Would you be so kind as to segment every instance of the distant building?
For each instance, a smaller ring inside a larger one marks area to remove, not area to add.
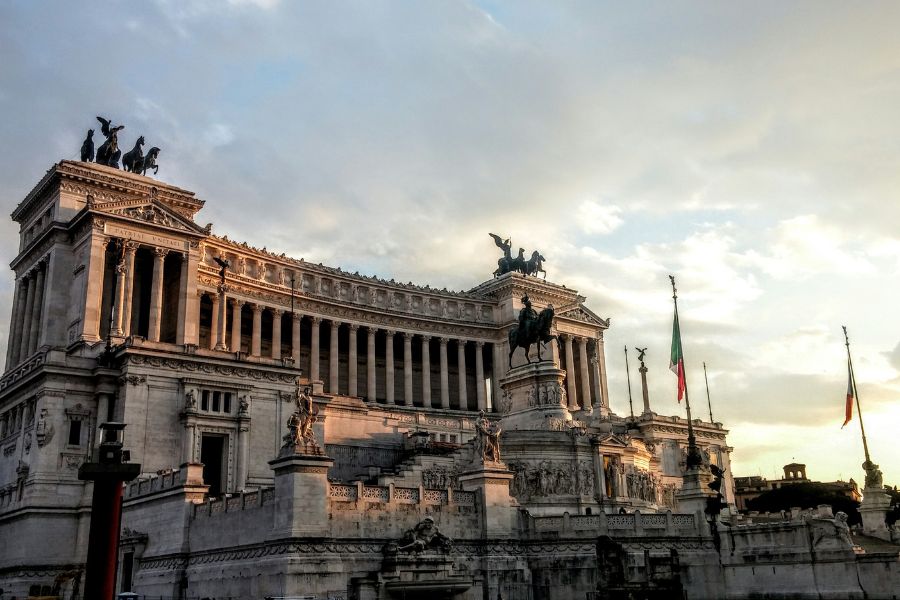
[[[735,477],[735,503],[739,511],[748,511],[747,502],[770,490],[799,483],[822,483],[809,481],[806,474],[806,465],[801,463],[791,463],[783,466],[784,478],[775,480],[768,480],[761,476]],[[857,502],[861,501],[862,495],[855,480],[851,479],[848,483],[840,480],[823,484]]]

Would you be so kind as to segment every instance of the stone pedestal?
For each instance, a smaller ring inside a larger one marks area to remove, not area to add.
[[[890,541],[891,539],[890,531],[887,527],[885,520],[887,513],[890,509],[890,498],[882,487],[868,487],[863,490],[863,498],[859,510],[862,520],[862,527],[864,534]]]
[[[713,478],[706,468],[695,468],[688,471],[683,477],[683,483],[681,488],[676,494],[676,498],[679,512],[693,514],[700,533],[706,535],[710,533],[706,512],[709,500],[716,498],[717,494],[707,486]]]
[[[567,396],[563,383],[566,372],[549,361],[543,361],[514,367],[499,381],[503,392],[502,406],[505,412],[502,422],[503,430],[535,430],[562,429],[561,424],[571,421],[572,417],[567,407]]]
[[[329,527],[328,511],[329,489],[327,473],[334,461],[327,456],[290,453],[268,461],[275,473],[275,507],[273,528],[271,534],[271,538],[296,537],[322,537],[328,535]]]
[[[459,475],[459,482],[464,491],[472,491],[480,496],[480,505],[482,512],[482,536],[487,539],[512,537],[517,524],[516,517],[516,511],[519,503],[509,495],[509,487],[514,475],[503,463],[486,462],[472,465],[471,469]]]

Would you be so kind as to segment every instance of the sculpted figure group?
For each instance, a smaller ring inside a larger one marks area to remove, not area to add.
[[[524,275],[536,275],[539,273],[544,273],[544,279],[546,279],[546,271],[541,267],[545,259],[540,252],[535,250],[531,255],[531,259],[525,259],[525,249],[520,247],[517,255],[514,259],[511,254],[511,250],[512,246],[509,238],[505,239],[498,235],[489,233],[498,247],[503,251],[503,255],[498,261],[498,267],[494,274],[495,278],[509,272],[518,272]]]
[[[480,411],[479,416],[475,423],[476,429],[476,439],[475,446],[477,455],[479,455],[483,462],[501,462],[499,440],[502,430],[499,423],[493,423],[485,416],[484,411]]]
[[[310,393],[310,387],[302,387],[299,377],[294,397],[295,403],[295,410],[290,416],[287,422],[288,432],[283,439],[283,449],[301,453],[307,450],[319,450],[318,444],[313,429],[313,425],[317,421],[316,412]]]
[[[118,169],[121,157],[124,170],[143,175],[152,168],[155,174],[159,171],[156,161],[160,151],[159,147],[152,147],[145,156],[141,147],[145,144],[144,136],[140,136],[135,143],[134,147],[123,156],[118,144],[118,132],[125,128],[124,125],[113,126],[111,120],[98,116],[97,120],[101,123],[101,132],[106,139],[95,152],[93,139],[94,129],[89,129],[80,150],[80,158],[82,162],[93,162]]]

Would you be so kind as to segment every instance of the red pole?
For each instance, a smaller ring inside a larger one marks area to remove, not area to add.
[[[104,478],[95,479],[92,502],[91,525],[89,536],[84,599],[113,600],[115,591],[123,486],[122,478]]]

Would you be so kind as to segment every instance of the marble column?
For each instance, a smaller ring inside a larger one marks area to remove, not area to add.
[[[154,248],[154,260],[151,291],[148,336],[149,341],[154,342],[158,342],[160,338],[162,315],[163,291],[164,261],[169,250],[161,248]]]
[[[89,240],[89,254],[83,275],[85,279],[82,312],[82,324],[81,333],[82,339],[91,342],[99,340],[102,299],[106,266],[106,249],[109,239],[104,236],[94,234]],[[27,346],[27,337],[25,341]]]
[[[503,362],[506,358],[503,353],[503,344],[496,342],[492,342],[492,386],[491,393],[492,407],[492,412],[497,413],[501,411],[500,403],[503,393],[500,384],[500,379],[504,373],[503,369],[505,366]]]
[[[335,394],[339,394],[339,339],[340,321],[331,320],[330,323],[330,330],[329,369],[329,392]]]
[[[16,341],[18,337],[20,309],[24,301],[22,293],[24,289],[24,279],[21,278],[16,282],[10,321],[10,326],[8,334],[8,345],[5,369],[7,370],[16,363]]]
[[[430,344],[431,336],[421,336],[422,342],[421,348],[422,352],[422,391],[423,407],[428,408],[432,408],[431,389]]]
[[[395,397],[394,382],[395,370],[393,344],[395,331],[386,330],[385,334],[385,378],[386,404],[395,404]]]
[[[576,369],[573,350],[573,340],[571,334],[565,334],[564,340],[565,350],[566,372],[566,378],[568,401],[568,410],[573,411],[578,410],[576,376]]]
[[[123,305],[123,314],[122,329],[124,337],[132,334],[131,326],[133,305],[132,307],[135,266],[135,257],[138,246],[135,242],[125,242],[125,248],[124,250],[126,273],[124,292],[125,301]]]
[[[271,358],[277,360],[281,359],[282,321],[282,317],[283,311],[279,309],[269,308],[272,318],[272,328],[271,353]]]
[[[485,382],[483,366],[483,347],[484,343],[480,341],[475,341],[475,369],[477,409],[480,411],[487,411],[486,405]]]
[[[358,357],[357,353],[358,335],[359,326],[356,324],[348,324],[349,351],[348,354],[348,395],[352,397],[358,396]]]
[[[185,431],[182,449],[182,463],[190,463],[195,462],[194,455],[194,450],[196,443],[196,425],[194,422],[193,418],[189,417],[184,425]]]
[[[367,336],[368,334],[367,345],[367,386],[366,395],[369,402],[377,402],[376,375],[376,330],[368,326]]]
[[[447,348],[448,338],[441,337],[439,341],[440,343],[440,394],[441,408],[445,409],[449,408],[449,385],[448,362]]]
[[[27,288],[24,306],[22,312],[22,318],[21,337],[17,340],[19,344],[18,362],[20,362],[29,356],[29,349],[30,333],[32,324],[31,315],[33,309],[36,284],[36,272],[30,271],[24,277],[25,284]]]
[[[311,334],[310,357],[309,380],[311,382],[320,380],[320,331],[321,317],[312,316],[311,319]]]
[[[413,406],[413,372],[412,349],[412,342],[413,334],[409,332],[403,332],[404,346],[404,403],[408,406]]]
[[[609,411],[609,400],[607,382],[607,376],[604,347],[603,332],[601,331],[596,341],[596,349],[597,367],[599,376],[600,388],[599,402],[604,413]]]
[[[582,387],[581,391],[583,411],[592,412],[591,392],[589,365],[587,356],[588,344],[588,338],[584,337],[579,337],[579,358]]]
[[[249,438],[250,418],[245,414],[241,414],[238,419],[237,461],[235,490],[240,491],[245,489],[247,481],[249,465]]]
[[[211,350],[216,349],[219,344],[219,328],[220,316],[219,312],[220,302],[219,294],[210,293],[211,307],[211,319],[210,328],[209,349]]]
[[[179,282],[178,293],[176,331],[176,344],[182,344],[195,343],[199,338],[199,323],[194,320],[195,310],[188,311],[189,300],[192,305],[196,297],[196,279],[190,278],[189,259],[189,252],[180,252]],[[187,334],[190,329],[192,336]],[[189,296],[194,292],[194,297]]]
[[[124,333],[124,315],[126,308],[126,289],[125,291],[127,272],[127,266],[123,256],[123,260],[115,266],[116,278],[116,292],[114,300],[114,309],[112,330],[111,335],[122,336]]]
[[[242,352],[242,335],[241,331],[242,327],[242,308],[245,302],[235,299],[232,302],[232,317],[231,340],[231,345],[230,347],[232,352]]]
[[[294,363],[294,367],[300,369],[301,336],[301,322],[302,316],[298,313],[292,313],[292,356]]]
[[[43,302],[45,278],[45,264],[43,262],[38,263],[35,282],[35,290],[33,304],[31,314],[31,324],[29,346],[29,355],[34,354],[38,348],[39,336],[41,328],[41,321]]]
[[[227,351],[228,347],[226,341],[227,311],[227,303],[226,290],[225,286],[220,285],[218,293],[216,297],[219,306],[213,306],[214,314],[218,314],[218,321],[216,329],[216,343],[213,348],[220,351]]]
[[[256,303],[252,307],[252,322],[251,345],[251,350],[250,354],[253,356],[261,356],[261,319],[263,308],[261,304]]]
[[[465,351],[466,341],[461,339],[457,341],[458,386],[458,394],[459,410],[468,410],[467,387],[467,373],[465,355]]]

